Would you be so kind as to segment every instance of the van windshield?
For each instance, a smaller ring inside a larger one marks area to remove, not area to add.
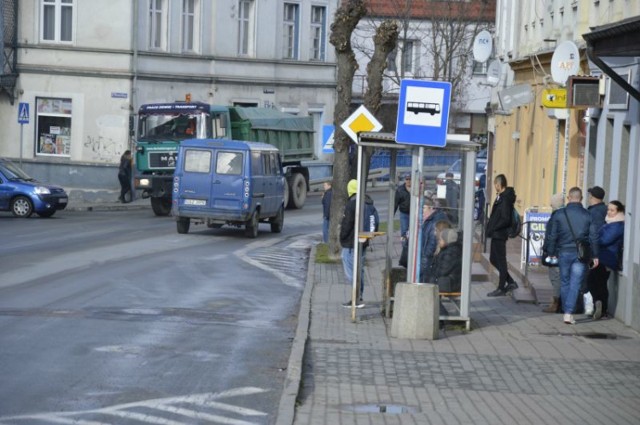
[[[243,156],[242,152],[229,152],[221,151],[217,153],[216,166],[216,174],[240,175],[242,174]]]

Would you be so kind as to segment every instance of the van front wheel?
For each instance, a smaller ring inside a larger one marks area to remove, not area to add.
[[[271,231],[274,233],[281,233],[283,227],[284,215],[284,211],[282,207],[280,207],[276,216],[271,218],[270,221]]]
[[[259,226],[257,211],[252,214],[252,215],[250,219],[246,222],[245,229],[245,236],[246,236],[253,239],[253,238],[257,238],[258,234],[258,224]]]
[[[189,230],[190,224],[190,219],[188,218],[181,218],[183,217],[177,219],[177,232],[180,234],[187,234]]]

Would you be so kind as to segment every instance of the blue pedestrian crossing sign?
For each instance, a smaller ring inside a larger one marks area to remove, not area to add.
[[[446,144],[451,93],[451,83],[447,82],[403,79],[401,83],[396,130],[396,142],[404,144],[438,147],[444,147]]]
[[[21,124],[28,124],[29,122],[29,104],[27,103],[21,102],[20,104],[19,102],[18,113],[18,123]]]

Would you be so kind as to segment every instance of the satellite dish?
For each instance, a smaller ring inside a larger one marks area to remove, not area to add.
[[[482,63],[486,62],[491,55],[492,49],[492,36],[486,29],[477,34],[474,40],[473,48],[473,52],[474,60]]]
[[[487,75],[487,84],[493,87],[497,86],[500,80],[502,68],[501,62],[498,60],[492,60],[488,66]]]
[[[570,41],[565,41],[556,47],[551,60],[551,72],[553,81],[564,86],[570,76],[578,74],[580,64],[579,51],[576,45]]]

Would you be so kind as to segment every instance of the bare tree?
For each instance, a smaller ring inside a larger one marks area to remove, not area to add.
[[[390,55],[385,77],[391,82],[383,92],[387,95],[398,92],[401,80],[407,77],[446,81],[452,83],[452,94],[451,117],[466,107],[465,92],[469,85],[473,62],[472,50],[474,37],[481,30],[491,26],[494,20],[495,0],[448,1],[406,0],[369,0],[370,11],[366,26],[369,33],[385,19],[394,19],[398,22],[399,36],[396,48]],[[353,42],[358,53],[366,57],[371,57],[373,50],[366,42],[366,31],[358,31],[359,39]]]
[[[336,48],[337,76],[337,98],[334,113],[334,153],[332,199],[330,217],[330,250],[333,255],[337,254],[339,250],[339,238],[338,227],[348,198],[346,189],[350,174],[349,147],[351,142],[347,134],[341,129],[340,124],[349,117],[352,95],[353,77],[358,66],[351,44],[351,36],[355,28],[366,12],[364,0],[347,0],[337,10],[331,28],[330,43]]]
[[[337,11],[331,30],[330,42],[336,47],[337,69],[337,93],[338,97],[334,114],[335,131],[334,136],[333,194],[330,221],[330,240],[331,252],[335,255],[339,252],[338,228],[348,196],[346,190],[347,183],[353,173],[349,152],[352,142],[339,125],[349,117],[352,100],[353,77],[358,67],[351,43],[352,33],[366,12],[364,0],[350,0],[343,3]],[[395,47],[398,35],[397,24],[393,21],[388,21],[379,26],[374,37],[374,47],[372,56],[367,66],[368,88],[364,101],[365,106],[374,116],[381,106],[383,73],[386,66],[387,56]],[[364,163],[366,167],[363,179],[367,179],[369,161],[371,154],[371,150],[366,150]]]

